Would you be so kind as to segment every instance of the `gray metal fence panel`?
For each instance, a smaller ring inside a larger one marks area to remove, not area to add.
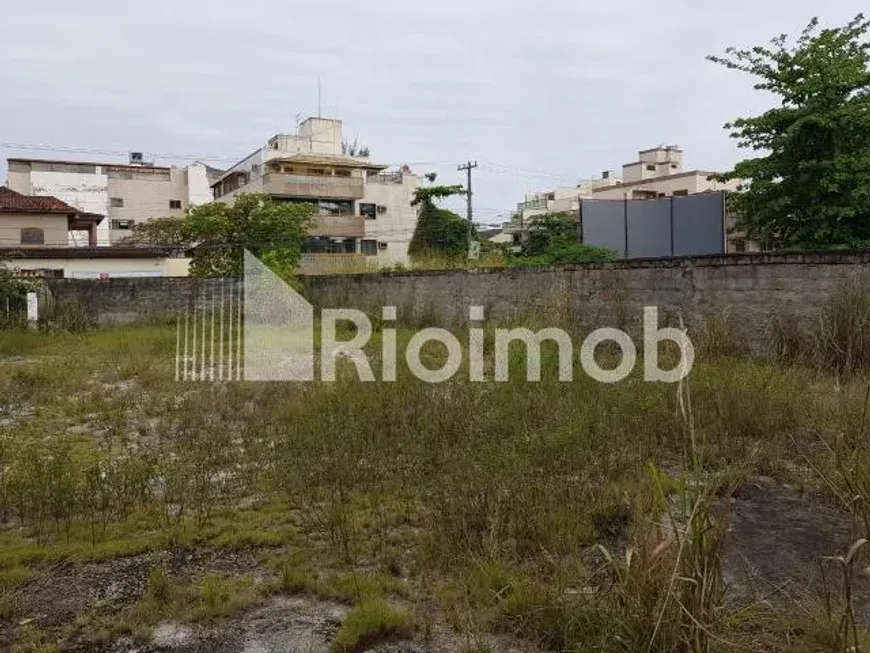
[[[631,200],[626,203],[627,239],[627,258],[666,257],[671,255],[672,248],[671,237],[671,198],[666,198],[643,200]]]
[[[674,198],[673,206],[674,256],[683,256],[725,253],[724,205],[723,193],[706,193]]]
[[[623,201],[603,200],[587,200],[583,199],[581,205],[581,236],[584,243],[597,246],[610,248],[617,251],[620,256],[624,256],[626,248],[625,219],[625,209]]]
[[[581,201],[581,236],[584,243],[614,249],[626,258],[685,256],[725,253],[724,207],[723,194],[719,192],[656,199],[630,200],[605,200],[585,199]]]

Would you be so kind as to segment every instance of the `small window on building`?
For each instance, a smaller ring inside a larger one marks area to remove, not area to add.
[[[376,240],[369,240],[365,239],[361,241],[361,253],[368,256],[376,255],[377,253],[378,244]]]
[[[383,205],[378,205],[377,207],[377,211],[379,214],[383,214],[387,212],[387,206]]]
[[[30,228],[22,228],[20,232],[20,243],[23,245],[44,245],[44,229],[28,227]]]
[[[348,178],[346,177],[351,177],[351,171],[348,169],[335,169],[335,176]]]
[[[360,215],[364,216],[367,219],[376,219],[377,215],[377,205],[370,203],[360,203],[359,206]]]
[[[688,189],[681,189],[673,191],[673,196],[686,196],[689,194]]]
[[[182,208],[182,204],[181,200],[169,200],[169,208],[172,209],[180,209]]]
[[[378,244],[378,249],[381,250],[387,250],[388,246],[388,242],[379,241]]]
[[[325,169],[321,168],[310,168],[306,171],[309,175],[318,176],[324,176],[325,174]]]
[[[678,165],[676,164],[671,164],[671,166],[670,166],[672,170],[676,170],[678,167]]]
[[[653,164],[650,164],[646,165],[646,170],[649,171],[654,171],[656,170],[656,166]]]
[[[110,207],[117,208],[125,207],[124,206],[124,198],[113,197],[111,198],[110,199]]]
[[[134,220],[111,220],[111,229],[116,230],[128,230],[133,228],[134,224]]]
[[[734,241],[734,248],[735,252],[740,253],[745,253],[746,249],[746,241],[743,239],[738,239]]]

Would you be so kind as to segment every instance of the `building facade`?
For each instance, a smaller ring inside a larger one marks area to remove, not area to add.
[[[303,249],[302,274],[373,269],[408,261],[408,249],[417,221],[417,210],[411,204],[420,179],[406,166],[391,170],[370,160],[365,149],[360,156],[345,144],[341,120],[309,117],[299,125],[296,134],[276,134],[262,147],[230,168],[212,183],[214,199],[229,202],[241,193],[266,193],[278,201],[311,203],[315,208],[315,220]]]
[[[199,162],[183,167],[156,166],[143,161],[140,154],[132,153],[127,164],[82,161],[12,158],[8,159],[8,188],[27,196],[54,196],[80,211],[107,216],[97,230],[97,245],[107,245],[117,243],[127,236],[135,224],[156,217],[181,217],[189,206],[213,201],[209,182],[221,172]],[[84,245],[88,243],[76,241],[74,245]]]

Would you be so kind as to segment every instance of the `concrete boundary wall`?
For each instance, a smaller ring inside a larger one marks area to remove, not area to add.
[[[605,264],[580,264],[538,269],[504,269],[436,271],[302,277],[304,296],[318,308],[355,308],[379,314],[381,306],[396,305],[399,321],[421,325],[455,327],[466,324],[469,305],[483,305],[488,320],[525,322],[538,328],[553,320],[569,320],[589,327],[614,326],[631,329],[639,323],[644,306],[656,305],[672,321],[678,313],[688,325],[697,325],[708,317],[726,315],[729,323],[753,345],[760,345],[774,316],[786,315],[809,320],[816,319],[824,303],[848,278],[870,273],[870,250],[866,251],[723,255],[679,258],[626,260]],[[101,325],[121,324],[172,316],[218,280],[183,278],[142,278],[99,281],[63,279],[47,282],[53,299],[76,302]]]

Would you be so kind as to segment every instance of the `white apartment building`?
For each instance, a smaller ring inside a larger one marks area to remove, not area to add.
[[[53,196],[83,212],[106,216],[97,229],[97,245],[108,245],[116,243],[128,235],[135,224],[156,217],[182,217],[187,207],[213,201],[209,182],[221,172],[199,162],[181,168],[158,166],[145,162],[140,153],[131,153],[129,162],[125,163],[19,158],[9,158],[7,185],[13,191],[30,196]],[[70,244],[85,245],[74,241]]]
[[[295,134],[276,134],[266,144],[230,168],[211,184],[217,201],[231,201],[240,193],[266,193],[279,201],[312,203],[315,207],[315,220],[304,248],[301,272],[312,273],[382,267],[408,261],[408,250],[417,222],[417,210],[411,204],[420,179],[406,166],[389,171],[387,166],[373,163],[369,157],[346,152],[341,120],[321,118],[309,118],[300,123]]]

